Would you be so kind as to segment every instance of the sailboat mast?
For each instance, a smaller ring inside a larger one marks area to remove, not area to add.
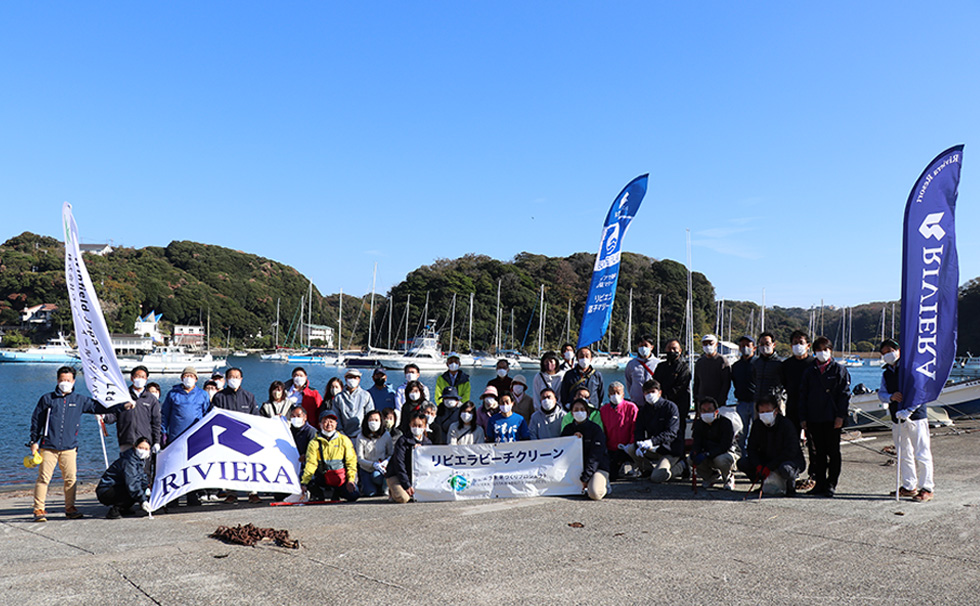
[[[692,261],[690,229],[686,229],[687,249],[687,284],[688,288],[687,305],[687,334],[686,334],[690,380],[689,391],[690,397],[684,412],[685,418],[694,407],[693,402],[694,387],[693,383],[694,369],[694,353],[693,298]]]
[[[475,293],[470,293],[469,314],[469,325],[468,344],[471,355],[473,350],[472,341],[473,317],[473,309],[474,297]]]
[[[571,311],[571,299],[569,299],[568,302],[567,312],[566,327],[565,342],[568,343],[570,339],[570,333]]]
[[[454,292],[452,300],[451,319],[451,324],[449,344],[448,351],[454,351],[454,329],[455,321],[456,301],[457,293]]]
[[[629,351],[632,344],[632,322],[633,300],[633,290],[631,287],[630,291],[628,312],[627,331],[627,341],[625,351]]]
[[[410,294],[408,294],[406,304],[406,317],[404,333],[404,340],[403,345],[406,352],[408,351],[408,327],[410,315]]]
[[[279,338],[280,316],[280,306],[281,298],[277,298],[277,308],[275,330],[275,349],[278,350],[279,348]]]
[[[388,350],[392,350],[392,321],[394,309],[393,308],[393,296],[388,296]]]
[[[308,308],[307,333],[307,346],[310,347],[312,346],[312,331],[310,327],[312,320],[312,280],[310,280],[309,285]]]
[[[368,340],[368,351],[370,352],[372,346],[374,309],[375,294],[376,284],[377,262],[374,265],[372,281],[372,287],[370,303],[369,331]]]
[[[338,338],[337,349],[339,355],[342,347],[342,319],[343,297],[343,288],[340,289],[338,308]]]
[[[761,315],[761,332],[766,332],[765,323],[766,295],[766,290],[767,289],[763,288],[762,302]]]
[[[538,344],[539,356],[543,351],[543,339],[544,317],[544,284],[542,284],[540,290],[539,316],[538,339]]]
[[[502,280],[498,280],[498,287],[496,303],[495,330],[494,342],[495,354],[499,353],[500,345],[501,312],[500,308],[501,288]]]
[[[892,303],[891,318],[891,333],[890,337],[894,340],[895,334],[895,305],[896,304]]]

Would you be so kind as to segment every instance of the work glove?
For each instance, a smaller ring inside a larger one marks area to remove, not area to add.
[[[372,468],[376,471],[380,473],[381,473],[385,472],[380,462],[374,462]]]
[[[159,443],[153,445],[151,448],[151,453],[154,454],[158,454],[161,449],[161,447]]]
[[[915,409],[903,409],[896,412],[896,417],[900,422],[908,420]]]
[[[652,450],[654,447],[652,442],[650,439],[637,442],[637,448],[644,450]]]
[[[145,512],[150,513],[151,511],[150,505],[148,501],[144,501],[143,503],[142,501],[141,507]]]

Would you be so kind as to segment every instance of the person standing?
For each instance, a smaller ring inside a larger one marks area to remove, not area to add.
[[[455,353],[451,353],[447,358],[447,371],[443,373],[437,378],[435,394],[435,404],[442,406],[443,392],[447,387],[454,387],[459,400],[464,401],[469,401],[471,394],[471,386],[469,376],[460,370],[460,359],[459,355]]]
[[[509,376],[509,360],[501,358],[496,362],[496,377],[487,383],[488,386],[493,386],[500,395],[510,392],[512,380]]]
[[[164,439],[167,443],[171,442],[202,418],[212,406],[208,394],[196,386],[198,378],[195,368],[188,366],[181,372],[181,383],[171,388],[166,397],[161,407],[161,422]],[[197,490],[187,494],[186,500],[187,506],[195,506],[200,505],[200,494]]]
[[[637,357],[630,359],[627,363],[625,370],[625,385],[629,400],[639,406],[643,406],[643,384],[654,377],[654,371],[660,361],[654,355],[654,338],[650,335],[641,335],[637,342]]]
[[[532,381],[532,397],[535,412],[541,409],[541,392],[547,388],[552,390],[557,394],[560,389],[561,383],[564,373],[559,370],[559,362],[557,356],[554,352],[548,351],[543,354],[541,358],[539,371],[534,377]]]
[[[303,407],[307,414],[307,418],[311,426],[315,428],[318,427],[318,417],[322,402],[322,398],[319,392],[310,386],[307,373],[303,367],[297,367],[292,370],[291,377],[290,386],[286,396],[290,401],[292,405],[299,405]]]
[[[575,363],[576,352],[575,347],[569,343],[562,344],[561,351],[562,358],[558,371],[563,374],[575,367],[576,361]]]
[[[694,395],[696,401],[706,397],[711,397],[719,405],[727,402],[731,386],[731,368],[728,361],[718,350],[718,338],[712,334],[707,334],[702,337],[703,355],[696,361],[694,373]]]
[[[576,353],[577,357],[577,363],[575,367],[565,373],[560,390],[561,403],[568,409],[577,390],[581,388],[588,389],[590,395],[588,399],[593,410],[598,411],[601,404],[604,391],[603,377],[591,364],[593,355],[589,347],[580,347]]]
[[[896,452],[900,454],[899,467],[900,486],[898,490],[901,497],[910,497],[917,502],[927,502],[934,498],[934,483],[933,462],[927,412],[925,407],[905,408],[903,402],[903,394],[899,391],[898,364],[900,357],[900,348],[898,343],[891,339],[885,339],[879,348],[884,364],[883,375],[878,393],[879,399],[883,404],[887,404],[892,423],[892,434]],[[890,496],[896,496],[893,490]]]
[[[241,369],[237,368],[230,368],[226,374],[226,386],[211,399],[212,407],[220,409],[255,415],[259,415],[259,409],[252,393],[242,388],[243,376]]]
[[[371,396],[364,390],[360,388],[361,373],[357,368],[350,368],[345,373],[345,381],[343,391],[333,399],[334,411],[338,417],[341,431],[353,440],[360,434],[362,422],[367,413],[374,409]]]
[[[753,377],[756,387],[756,401],[763,395],[771,395],[779,406],[781,413],[785,412],[785,390],[782,383],[781,365],[784,360],[776,353],[775,344],[775,338],[771,332],[764,332],[759,336],[757,355],[753,363]]]
[[[404,366],[404,372],[405,382],[396,389],[395,409],[401,418],[403,408],[406,402],[406,389],[410,383],[416,383],[421,387],[423,399],[427,401],[431,401],[431,399],[428,387],[420,382],[420,371],[418,366],[412,362]]]
[[[73,368],[65,366],[58,369],[56,373],[57,385],[54,391],[41,396],[32,414],[29,445],[34,456],[40,453],[42,461],[39,465],[33,496],[33,514],[35,522],[47,522],[46,499],[48,486],[56,466],[60,468],[64,486],[65,517],[69,519],[78,519],[85,516],[75,508],[76,488],[76,464],[79,428],[82,414],[106,414],[112,411],[95,400],[74,392],[76,373]],[[134,405],[130,402],[122,406],[132,409]]]
[[[829,497],[834,497],[841,469],[841,453],[840,449],[841,429],[847,414],[850,396],[850,377],[846,368],[833,359],[832,344],[828,338],[821,336],[815,340],[813,346],[816,364],[806,369],[803,375],[800,391],[799,412],[802,426],[814,444],[814,457],[811,463],[811,471],[815,484],[809,493]]]
[[[617,381],[610,384],[609,389],[609,401],[601,407],[600,414],[605,435],[605,441],[610,462],[609,475],[611,480],[616,481],[619,477],[619,472],[622,465],[631,461],[630,457],[625,453],[624,448],[633,442],[638,409],[637,405],[625,398],[625,388],[623,384]]]
[[[745,334],[739,340],[740,359],[732,365],[732,379],[734,387],[735,404],[737,415],[741,422],[741,431],[737,438],[742,455],[744,458],[747,439],[750,432],[750,428],[755,412],[756,387],[754,378],[755,342],[751,336]]]
[[[111,413],[104,416],[103,420],[105,424],[116,424],[118,445],[121,453],[133,448],[138,437],[145,437],[151,442],[150,451],[155,454],[161,449],[162,440],[161,433],[161,405],[157,397],[146,389],[148,376],[148,371],[145,366],[137,366],[131,372],[130,398],[135,404],[133,408],[128,410],[119,407]]]
[[[685,358],[683,349],[678,339],[672,339],[666,343],[666,361],[660,363],[655,369],[654,378],[660,385],[662,398],[671,402],[676,406],[678,413],[677,441],[679,445],[679,451],[676,455],[679,459],[679,473],[682,478],[688,478],[690,472],[687,466],[684,454],[686,443],[686,428],[692,407],[691,384],[691,372],[689,362]]]
[[[809,336],[801,330],[795,330],[791,335],[792,356],[784,360],[780,365],[781,380],[786,392],[786,418],[792,422],[799,436],[802,431],[802,427],[799,411],[799,401],[803,375],[809,367],[814,365],[814,359],[810,351],[811,347]],[[813,462],[815,454],[813,441],[808,435],[805,440],[810,464],[810,477],[806,480],[801,480],[797,487],[798,491],[809,491],[814,487],[815,483],[812,477],[813,473]]]
[[[379,367],[374,370],[372,375],[373,385],[367,391],[372,399],[374,410],[382,411],[386,408],[395,409],[395,392],[387,383],[387,375],[384,367]]]

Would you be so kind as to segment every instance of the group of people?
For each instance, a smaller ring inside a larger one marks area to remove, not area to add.
[[[75,371],[69,367],[59,368],[57,389],[41,397],[31,419],[31,449],[43,455],[34,494],[34,520],[44,521],[47,486],[56,465],[60,466],[65,485],[66,517],[82,517],[75,507],[75,455],[80,414],[92,413],[117,426],[121,456],[104,474],[97,490],[99,501],[110,507],[107,518],[126,516],[138,505],[147,510],[149,458],[215,408],[287,419],[301,460],[301,483],[309,500],[348,500],[383,494],[401,504],[413,500],[412,457],[416,447],[433,444],[464,445],[579,436],[583,445],[582,492],[597,501],[609,492],[609,482],[626,476],[658,482],[699,477],[703,486],[734,490],[736,471],[742,472],[763,495],[778,496],[803,492],[833,498],[841,472],[841,432],[848,409],[851,382],[847,369],[834,360],[831,340],[795,331],[791,338],[792,358],[778,357],[772,333],[739,339],[740,359],[731,365],[719,351],[716,336],[706,334],[692,375],[679,340],[667,341],[664,361],[654,355],[654,338],[644,334],[625,370],[625,381],[604,385],[602,374],[592,366],[592,351],[566,344],[559,353],[546,352],[531,382],[522,374],[511,376],[507,359],[498,360],[495,377],[476,395],[457,355],[447,357],[447,370],[438,377],[433,394],[420,380],[420,369],[412,363],[404,367],[404,383],[393,389],[383,368],[374,369],[370,388],[361,387],[362,372],[353,368],[327,382],[322,395],[311,386],[305,368],[294,368],[288,381],[273,381],[263,404],[242,387],[244,373],[237,367],[213,376],[201,389],[195,368],[184,368],[180,381],[162,398],[142,366],[131,371],[130,402],[111,410],[74,392]],[[879,397],[890,407],[902,479],[899,495],[921,502],[932,499],[934,487],[928,425],[924,408],[906,408],[898,388],[897,367],[900,351],[897,343],[888,339],[880,345],[885,364]],[[201,494],[190,493],[186,504],[200,504]],[[227,491],[225,501],[236,502],[238,494]],[[690,444],[686,439],[688,423],[692,423]]]

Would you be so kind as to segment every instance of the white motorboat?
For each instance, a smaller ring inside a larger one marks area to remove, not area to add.
[[[60,332],[57,338],[52,339],[46,344],[21,351],[9,350],[0,350],[0,362],[13,363],[23,363],[68,364],[78,362],[79,358],[76,351]]]
[[[213,357],[210,353],[200,354],[190,354],[181,346],[169,345],[155,348],[151,353],[136,357],[122,357],[118,359],[121,371],[127,373],[137,366],[145,366],[150,374],[179,374],[188,366],[193,367],[200,376],[213,371],[226,365],[226,359]]]
[[[378,361],[384,368],[389,369],[402,370],[406,364],[414,364],[419,367],[419,371],[446,371],[446,361],[439,348],[438,340],[440,335],[429,327],[425,332],[414,339],[411,346],[405,355],[379,358]]]
[[[927,404],[930,425],[948,425],[952,423],[949,417],[980,414],[980,378],[961,382],[949,384],[942,390],[938,399]],[[890,426],[890,420],[886,404],[882,404],[878,398],[876,390],[869,393],[852,395],[850,399],[850,412],[849,427],[879,426]]]

